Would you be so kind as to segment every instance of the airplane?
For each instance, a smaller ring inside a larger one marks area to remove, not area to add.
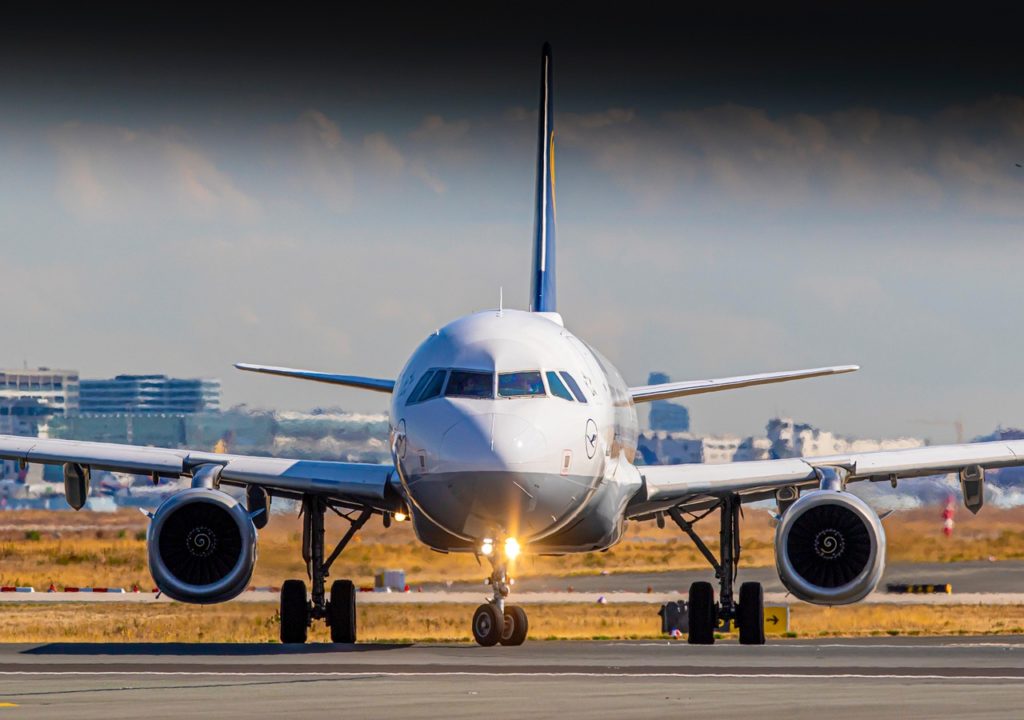
[[[304,524],[301,549],[311,583],[289,578],[280,590],[280,640],[285,643],[304,643],[313,620],[325,620],[333,643],[353,643],[357,638],[355,586],[345,578],[326,586],[332,564],[371,516],[380,515],[384,524],[411,519],[418,540],[441,553],[472,553],[489,561],[491,597],[474,611],[470,627],[479,646],[517,646],[527,639],[529,623],[526,611],[508,601],[511,589],[510,565],[520,553],[557,554],[604,551],[620,541],[627,521],[673,522],[693,541],[716,574],[718,595],[710,582],[693,582],[688,593],[689,644],[712,645],[717,630],[736,626],[741,645],[764,644],[762,585],[746,581],[735,591],[741,549],[740,510],[745,503],[775,499],[779,513],[775,542],[778,577],[795,598],[833,606],[860,601],[877,586],[885,565],[885,533],[878,514],[846,487],[856,481],[884,482],[958,472],[966,506],[976,513],[982,505],[986,469],[1024,465],[1024,441],[1004,441],[725,464],[637,465],[638,403],[851,372],[859,368],[849,365],[630,387],[608,359],[568,330],[557,310],[553,74],[551,47],[545,43],[542,53],[530,310],[499,307],[461,317],[427,335],[394,380],[239,363],[238,369],[389,394],[390,465],[316,461],[0,435],[0,458],[63,465],[66,500],[76,510],[84,505],[93,469],[190,480],[190,486],[164,500],[152,514],[146,538],[149,568],[158,589],[172,599],[202,605],[230,600],[247,588],[256,562],[258,530],[266,525],[271,497],[299,500]],[[346,519],[350,526],[328,554],[324,521],[328,510]],[[694,526],[717,511],[720,544],[716,554],[705,543]],[[244,488],[244,503],[221,489],[226,487]]]

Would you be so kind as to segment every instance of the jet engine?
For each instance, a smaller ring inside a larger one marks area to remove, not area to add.
[[[208,604],[230,600],[246,589],[251,578],[256,560],[256,529],[244,506],[222,491],[200,487],[182,491],[165,500],[153,515],[147,538],[149,568],[158,588],[172,599],[195,604]]]
[[[874,590],[881,578],[885,562],[885,534],[879,517],[863,500],[845,491],[833,490],[816,490],[803,495],[786,510],[777,527],[776,536],[776,561],[779,577],[786,588],[799,599],[816,604],[831,605],[857,602]]]

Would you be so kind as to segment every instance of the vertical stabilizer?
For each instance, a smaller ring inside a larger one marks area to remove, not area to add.
[[[534,239],[530,309],[535,312],[556,312],[556,273],[555,260],[556,254],[555,207],[554,113],[552,99],[552,56],[550,44],[545,43],[542,52],[537,171]]]

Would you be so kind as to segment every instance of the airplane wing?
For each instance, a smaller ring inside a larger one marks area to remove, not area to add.
[[[0,458],[28,463],[59,464],[69,463],[95,469],[165,477],[191,476],[199,467],[212,465],[220,466],[219,479],[221,483],[231,485],[257,485],[283,496],[311,493],[324,495],[341,502],[382,510],[395,510],[402,503],[392,482],[394,468],[390,465],[305,460],[221,454],[183,449],[171,449],[91,442],[0,435]]]
[[[389,393],[393,392],[395,385],[395,380],[374,378],[359,376],[335,374],[282,367],[257,365],[245,363],[237,363],[233,366],[240,370],[333,384],[355,387],[372,391]]]
[[[648,402],[685,396],[788,381],[852,372],[860,369],[856,364],[799,370],[757,374],[724,378],[676,382],[628,388],[635,403]]]
[[[846,482],[864,480],[892,482],[902,479],[951,473],[978,466],[989,469],[1024,465],[1024,440],[1015,440],[927,447],[902,450],[733,463],[717,465],[694,464],[646,466],[639,468],[645,484],[644,490],[628,510],[631,518],[675,507],[694,509],[712,506],[722,495],[737,494],[745,502],[768,498],[785,486],[805,488],[818,485],[817,468],[841,468],[847,473]]]

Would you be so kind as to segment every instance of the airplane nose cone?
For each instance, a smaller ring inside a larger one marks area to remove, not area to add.
[[[540,460],[544,457],[547,449],[544,435],[532,423],[515,415],[496,413],[486,413],[465,418],[457,423],[444,434],[440,450],[440,459],[444,471],[484,471],[499,470]]]

